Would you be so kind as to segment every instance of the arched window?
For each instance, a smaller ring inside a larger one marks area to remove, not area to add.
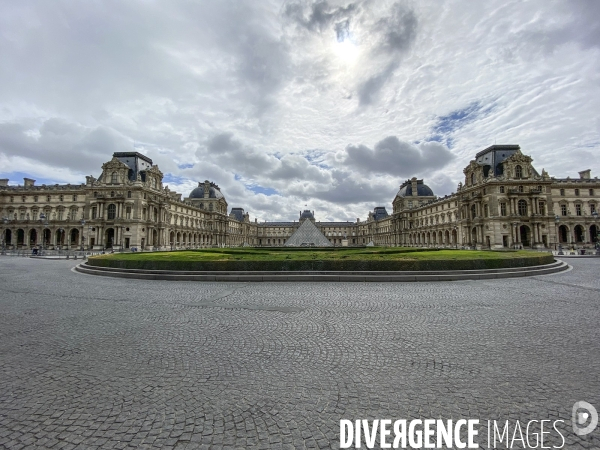
[[[112,172],[111,177],[111,183],[113,184],[117,184],[118,182],[117,172]]]
[[[527,214],[527,202],[524,200],[519,200],[518,203],[518,214],[522,216],[526,216]]]
[[[476,181],[475,173],[472,173],[471,176],[471,185],[473,185],[477,182]]]
[[[515,168],[515,178],[519,179],[522,178],[523,172],[522,167],[519,165],[518,164]]]
[[[114,204],[109,204],[107,210],[107,215],[108,213],[107,219],[110,220],[114,220],[116,216],[116,205]]]

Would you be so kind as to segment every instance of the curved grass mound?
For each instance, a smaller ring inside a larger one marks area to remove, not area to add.
[[[187,250],[168,252],[106,254],[88,258],[88,265],[124,269],[162,270],[179,271],[217,271],[226,272],[249,271],[423,271],[494,269],[543,265],[555,262],[551,253],[540,253],[525,251],[492,251],[446,250],[406,248],[376,248],[303,249],[293,249],[279,248],[274,249],[256,248]]]

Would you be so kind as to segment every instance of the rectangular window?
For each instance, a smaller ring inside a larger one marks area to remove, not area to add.
[[[126,217],[127,219],[131,219],[131,207],[129,206],[127,206],[126,211]]]
[[[500,210],[501,216],[506,216],[507,214],[506,203],[502,202],[504,203],[500,203]]]
[[[579,196],[580,194],[580,193],[579,189],[575,189],[575,196]]]
[[[565,196],[565,189],[560,189],[560,196]]]
[[[77,200],[77,196],[75,193],[72,198],[73,202],[76,202]]]
[[[97,207],[92,207],[92,217],[90,218],[95,219],[97,218]]]
[[[64,199],[64,196],[62,195],[59,196],[59,200],[61,203]]]
[[[20,213],[20,220],[25,220],[25,212],[23,211],[21,212]]]
[[[567,216],[567,206],[565,205],[561,205],[561,215],[563,216]]]
[[[59,221],[63,220],[63,210],[58,210],[58,219]]]
[[[576,214],[577,216],[581,216],[582,214],[582,209],[580,204],[578,204],[574,207],[576,207]]]
[[[38,196],[34,196],[34,202],[38,202]]]
[[[539,202],[539,211],[541,215],[545,215],[546,214],[545,209],[545,203],[543,202]]]
[[[47,195],[47,202],[51,202],[51,195]]]
[[[594,204],[590,204],[590,212],[592,213],[596,212],[596,205]]]
[[[589,189],[589,194],[590,196],[594,196],[594,189]]]
[[[32,218],[34,221],[38,220],[38,212],[34,210],[32,213]]]
[[[26,202],[26,196],[22,196],[22,202]]]
[[[14,202],[14,197],[12,196],[10,196],[10,201],[11,203]]]

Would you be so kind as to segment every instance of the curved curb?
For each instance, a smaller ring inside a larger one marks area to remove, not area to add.
[[[307,281],[398,282],[477,280],[535,276],[553,274],[567,270],[571,267],[560,259],[548,265],[497,269],[449,271],[413,272],[313,272],[309,271],[299,272],[244,272],[172,271],[129,269],[122,269],[92,266],[82,262],[73,269],[81,273],[92,275],[123,278],[150,280],[192,281]]]

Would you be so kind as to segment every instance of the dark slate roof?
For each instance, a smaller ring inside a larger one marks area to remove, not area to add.
[[[193,189],[189,196],[190,199],[199,199],[204,198],[204,183],[199,183],[199,186],[197,188]],[[217,199],[224,198],[224,196],[221,192],[216,184],[210,182],[209,193],[209,198],[215,198]]]
[[[353,226],[357,224],[354,222],[347,221],[345,222],[317,222],[317,225],[320,226],[343,226],[347,227],[348,226]]]
[[[237,221],[242,222],[244,221],[244,209],[242,208],[232,208],[230,215],[231,216],[233,216]]]
[[[298,225],[298,222],[262,222],[264,223],[260,223],[257,225],[264,227],[274,227],[279,226],[283,227],[288,226],[293,226]]]
[[[320,231],[311,220],[305,220],[301,225],[284,244],[287,247],[316,246],[314,247],[329,247],[333,245]]]
[[[300,220],[305,219],[314,219],[314,217],[313,213],[309,210],[304,210],[300,215]]]
[[[373,217],[376,221],[389,217],[385,207],[376,207],[374,210]]]
[[[423,183],[423,180],[417,180],[417,196],[434,196],[433,191],[427,185]],[[397,196],[404,197],[409,197],[413,195],[412,184],[409,179],[400,186],[400,190],[398,191]]]

